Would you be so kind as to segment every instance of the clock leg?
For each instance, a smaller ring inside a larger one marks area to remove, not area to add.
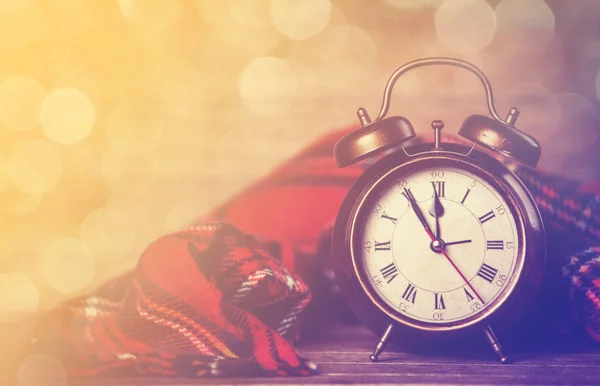
[[[377,362],[378,360],[379,355],[383,352],[386,346],[390,336],[393,329],[393,324],[389,324],[383,334],[376,346],[373,352],[374,353],[370,355],[370,360],[373,362]]]
[[[500,362],[504,364],[508,362],[508,358],[504,355],[502,348],[502,347],[490,326],[489,326],[484,329],[484,332],[487,339],[491,345],[493,349],[499,357],[500,358]]]

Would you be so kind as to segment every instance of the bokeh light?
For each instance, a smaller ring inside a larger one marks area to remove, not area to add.
[[[29,130],[35,128],[39,123],[39,109],[48,91],[35,79],[27,76],[13,76],[3,80],[0,84],[0,121],[9,129],[20,131]]]
[[[39,257],[49,253],[43,247],[67,238],[67,256],[82,255],[94,285],[133,267],[147,245],[158,237],[186,226],[256,181],[322,135],[357,123],[355,111],[363,105],[374,118],[380,107],[384,85],[393,70],[411,60],[427,56],[453,56],[475,63],[490,77],[501,117],[515,104],[522,111],[516,127],[539,139],[543,148],[540,168],[589,181],[600,178],[598,111],[600,104],[600,0],[557,1],[553,0],[122,0],[106,1],[52,0],[0,0],[0,178],[0,275],[18,273],[27,280],[25,293],[40,293],[34,309],[44,310],[91,286],[72,282],[73,271],[47,274],[66,287],[61,290],[45,282]],[[487,113],[482,86],[468,71],[446,67],[429,67],[406,73],[394,89],[390,113],[409,117],[419,135],[429,133],[432,119],[442,119],[453,134],[468,114]],[[0,301],[11,301],[13,290],[0,286]]]
[[[42,275],[46,283],[56,290],[66,294],[71,294],[81,291],[89,285],[94,276],[96,268],[94,259],[89,249],[80,240],[72,238],[61,238],[52,242],[44,248],[41,258],[41,267]]]
[[[136,156],[150,152],[156,147],[161,137],[162,131],[162,127],[151,114],[150,117],[144,107],[131,104],[125,104],[117,107],[109,113],[104,122],[106,135],[110,146],[117,152],[129,156]]]
[[[74,88],[63,88],[53,90],[44,101],[41,107],[40,114],[42,129],[46,137],[59,143],[64,144],[72,144],[80,141],[90,134],[93,128],[95,119],[95,108],[84,93]]]
[[[55,187],[59,181],[62,174],[62,161],[60,153],[56,146],[47,140],[41,139],[29,139],[18,144],[11,154],[9,160],[9,174],[11,182],[19,189],[25,193],[33,195],[39,195]]]
[[[502,0],[496,8],[495,12],[496,16],[498,33],[502,35],[508,41],[511,48],[527,53],[543,51],[554,36],[555,26],[555,19],[553,11],[544,0]]]
[[[365,90],[375,86],[373,79],[376,74],[378,58],[378,48],[372,37],[364,30],[354,25],[341,24],[330,27],[322,34],[315,38],[309,50],[298,53],[299,61],[305,64],[316,80],[317,94],[322,93],[330,97],[346,97],[350,95],[364,95]],[[382,91],[380,84],[377,93],[381,95]],[[313,55],[314,51],[319,51],[320,55]]]
[[[383,3],[401,11],[410,10],[420,9],[434,6],[439,4],[445,0],[382,0]]]
[[[457,53],[466,54],[477,52],[488,46],[493,40],[496,30],[496,21],[494,12],[490,5],[482,0],[447,0],[438,9],[435,16],[435,27],[437,36],[440,42]]]
[[[31,43],[40,38],[44,27],[44,21],[42,11],[35,0],[2,0],[0,8],[0,47],[13,48],[21,47]]]
[[[162,27],[167,26],[182,17],[183,13],[183,4],[181,0],[171,0],[167,1],[161,0],[118,0],[119,7],[124,17],[131,22],[143,24],[150,27]]]
[[[506,100],[513,106],[517,107],[521,111],[517,123],[517,127],[522,130],[529,133],[535,133],[535,137],[540,141],[544,142],[554,135],[559,128],[562,114],[562,110],[557,97],[554,93],[539,83],[523,83],[512,89],[508,93]]]
[[[560,122],[559,122],[561,130],[553,137],[552,146],[553,152],[564,155],[571,154],[583,153],[596,143],[600,136],[600,133],[597,126],[600,119],[598,111],[587,97],[577,93],[568,92],[559,94],[557,98],[559,104],[562,112]]]
[[[332,6],[330,0],[270,0],[270,15],[272,23],[279,32],[292,39],[299,40],[306,40],[322,32],[328,26],[330,19]]]
[[[17,189],[14,185],[10,184],[7,190],[4,192],[0,201],[0,210],[5,215],[16,217],[25,215],[32,212],[39,207],[43,198],[43,194],[29,194]]]
[[[269,10],[269,28],[254,28],[262,23],[260,13],[262,7],[258,7],[257,12],[252,13],[260,20],[249,21],[248,6],[237,0],[220,1],[206,0],[196,0],[194,3],[201,18],[208,28],[207,33],[210,35],[201,35],[205,38],[196,44],[194,48],[202,59],[201,68],[205,69],[205,75],[217,76],[221,81],[221,86],[227,82],[228,77],[223,75],[231,75],[232,67],[236,73],[241,69],[237,66],[240,60],[246,62],[254,56],[262,56],[272,53],[286,37],[274,29],[270,20],[270,7],[268,2]],[[206,55],[205,52],[218,52],[219,55]],[[217,89],[212,92],[223,91]]]
[[[82,223],[79,230],[79,237],[86,245],[92,253],[96,260],[102,262],[113,262],[124,258],[131,250],[135,241],[135,230],[131,221],[122,212],[115,208],[111,207],[102,207],[89,213]]]
[[[247,27],[260,30],[268,28],[271,26],[269,0],[225,0],[228,4],[233,19]]]
[[[263,57],[255,59],[246,66],[239,77],[238,84],[239,92],[245,107],[255,114],[262,116],[271,116],[283,114],[290,108],[298,86],[298,82],[296,75],[288,65],[282,60],[275,57]]]
[[[4,156],[0,152],[0,193],[2,193],[6,191],[9,185],[8,163]]]
[[[27,276],[19,272],[11,272],[7,273],[0,273],[0,294],[4,294],[0,298],[0,322],[13,321],[25,315],[29,315],[38,309],[40,295],[38,289],[31,279]]]

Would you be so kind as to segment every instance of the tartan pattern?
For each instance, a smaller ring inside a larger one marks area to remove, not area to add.
[[[293,345],[295,321],[310,299],[310,291],[302,281],[268,253],[256,240],[225,224],[212,223],[191,228],[162,238],[151,244],[143,253],[135,270],[105,284],[89,295],[66,302],[40,320],[36,347],[31,350],[58,353],[67,367],[70,377],[121,376],[125,375],[200,376],[240,373],[259,375],[306,375],[313,371],[311,364],[300,358]]]
[[[299,317],[306,308],[311,296],[306,281],[320,291],[315,298],[323,303],[319,312],[339,310],[340,296],[328,292],[335,284],[322,284],[332,276],[322,274],[329,266],[329,234],[338,209],[348,190],[367,165],[366,161],[339,170],[332,153],[334,143],[351,128],[326,135],[304,151],[200,220],[192,227],[156,240],[142,254],[135,270],[110,281],[90,294],[64,303],[41,318],[31,351],[49,351],[60,357],[70,376],[85,377],[126,375],[199,377],[206,376],[306,375],[314,372],[314,365],[299,356],[294,347]],[[600,341],[600,189],[588,189],[569,179],[523,167],[516,173],[530,190],[540,209],[548,235],[550,285],[542,290],[560,292],[567,301],[552,306],[557,315],[573,310],[560,321],[569,333],[581,326],[591,338]],[[310,315],[304,324],[321,323],[324,315]]]

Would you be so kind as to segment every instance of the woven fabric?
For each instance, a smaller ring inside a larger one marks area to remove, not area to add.
[[[292,344],[296,319],[310,299],[310,293],[304,282],[287,269],[251,237],[226,224],[209,224],[198,226],[161,238],[149,246],[143,254],[135,271],[113,280],[86,296],[65,303],[42,318],[33,351],[51,353],[61,359],[71,377],[80,377],[137,375],[188,376],[251,374],[256,375],[306,375],[312,371],[312,365],[299,357]]]
[[[112,280],[89,295],[66,302],[43,317],[34,336],[35,344],[28,351],[47,351],[59,358],[71,376],[88,377],[107,375],[211,376],[304,375],[314,373],[314,365],[299,356],[294,346],[298,333],[298,321],[310,298],[309,285],[322,306],[317,313],[303,315],[303,325],[320,327],[325,314],[341,307],[329,265],[329,234],[338,209],[348,190],[368,165],[364,162],[341,169],[337,168],[332,152],[335,143],[348,129],[326,135],[288,162],[202,218],[192,227],[156,240],[142,254],[134,271]],[[516,172],[531,191],[540,209],[548,234],[549,261],[547,286],[543,290],[559,294],[548,298],[565,300],[552,304],[553,318],[568,332],[583,328],[592,339],[600,340],[600,191],[596,185],[582,186],[566,178],[523,167]]]

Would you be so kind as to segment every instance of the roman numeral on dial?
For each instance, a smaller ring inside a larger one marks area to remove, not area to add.
[[[411,200],[415,200],[414,196],[410,189],[411,188],[406,188],[406,190],[401,193],[406,199],[408,201],[408,205],[410,205]]]
[[[477,275],[490,283],[493,281],[498,271],[497,269],[490,266],[484,263],[477,274]]]
[[[391,250],[391,242],[389,241],[383,242],[379,242],[375,241],[375,251]]]
[[[396,278],[398,274],[398,269],[393,262],[380,270],[383,277],[387,282],[388,284],[392,282],[392,280]]]
[[[469,189],[468,188],[464,195],[460,203],[463,204],[464,204],[464,203],[468,196],[471,190]]]
[[[435,293],[434,295],[435,297],[435,309],[446,309],[446,308],[442,294]]]
[[[465,294],[467,298],[467,302],[469,302],[473,300],[474,298],[474,296],[467,290],[468,289],[463,287]]]
[[[487,240],[487,249],[490,250],[504,250],[504,241],[502,240]]]
[[[402,296],[402,298],[414,304],[415,303],[417,290],[416,289],[413,285],[409,283],[404,292]]]
[[[397,220],[397,218],[392,217],[388,215],[384,212],[381,217],[382,218],[383,218],[387,219],[391,221],[395,224]]]
[[[433,181],[431,182],[432,184],[434,189],[437,194],[438,197],[445,197],[445,181]]]
[[[495,215],[493,211],[491,210],[479,218],[480,223],[482,224],[490,220],[495,217]]]

